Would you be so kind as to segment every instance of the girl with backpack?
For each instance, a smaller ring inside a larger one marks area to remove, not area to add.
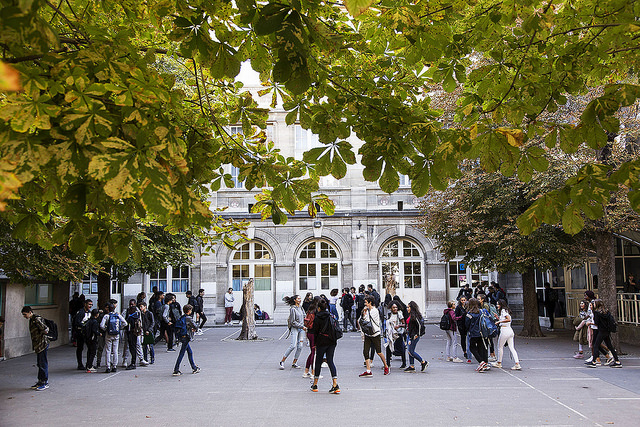
[[[484,372],[490,369],[488,362],[488,348],[487,344],[482,336],[480,328],[481,316],[479,299],[471,298],[468,302],[468,306],[465,321],[465,325],[468,332],[469,342],[469,349],[479,364],[476,369],[477,372]]]
[[[491,365],[497,368],[502,368],[502,363],[503,352],[505,344],[508,344],[510,352],[516,364],[510,369],[515,370],[521,370],[521,367],[519,363],[519,359],[514,344],[514,332],[511,326],[511,311],[504,299],[500,299],[497,304],[497,309],[499,313],[499,319],[495,322],[500,327],[500,331],[498,345],[498,354],[497,361]]]
[[[340,394],[340,389],[337,383],[337,372],[334,361],[334,355],[337,342],[333,329],[333,325],[331,315],[327,309],[328,304],[325,299],[319,298],[316,302],[315,298],[312,304],[318,304],[311,329],[311,333],[315,337],[316,351],[317,351],[315,365],[313,383],[310,390],[317,393],[318,389],[317,385],[320,375],[322,364],[325,358],[330,370],[332,378],[332,386],[328,393],[336,394]]]
[[[304,323],[305,314],[301,306],[301,299],[299,295],[294,295],[290,297],[286,296],[282,299],[290,306],[290,314],[287,322],[291,339],[291,344],[285,352],[281,361],[279,364],[279,369],[284,370],[285,368],[284,363],[293,350],[296,350],[291,368],[298,369],[302,367],[297,364],[303,345],[305,328]]]
[[[305,368],[303,375],[304,378],[309,378],[313,376],[314,372],[313,364],[316,353],[316,349],[315,336],[312,330],[313,324],[315,317],[317,309],[318,303],[323,299],[320,297],[315,297],[312,301],[306,314],[304,321],[304,325],[306,329],[307,333],[307,338],[309,342],[310,353],[306,361]],[[311,368],[311,374],[308,372]]]
[[[618,358],[617,352],[611,342],[610,335],[613,332],[617,330],[614,318],[604,305],[603,301],[600,299],[593,300],[593,318],[594,322],[597,327],[594,331],[595,337],[593,343],[593,350],[594,354],[592,360],[585,365],[590,368],[594,368],[597,366],[596,361],[599,357],[601,344],[604,342],[612,354],[615,361],[609,365],[613,368],[621,368],[622,365]]]
[[[448,325],[448,329],[443,329],[446,341],[445,352],[446,361],[450,362],[459,363],[464,362],[457,355],[458,342],[456,338],[457,325],[457,321],[462,318],[456,317],[455,310],[455,301],[448,301],[446,310],[444,308],[443,316],[440,327],[443,328],[443,320],[446,320]]]
[[[409,316],[407,320],[407,330],[408,338],[407,338],[409,358],[409,366],[403,371],[408,372],[415,372],[414,362],[416,358],[421,364],[421,371],[424,371],[428,364],[415,350],[416,347],[420,339],[420,336],[424,334],[423,318],[421,314],[418,306],[415,301],[411,301],[408,305],[407,309]]]

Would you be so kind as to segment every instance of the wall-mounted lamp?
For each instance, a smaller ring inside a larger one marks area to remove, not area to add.
[[[357,226],[359,231],[361,229],[362,225],[361,221],[359,219]]]
[[[321,228],[322,226],[322,222],[318,220],[319,221],[314,221],[313,226],[315,228]]]

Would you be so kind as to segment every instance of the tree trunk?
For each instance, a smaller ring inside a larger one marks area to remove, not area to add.
[[[523,329],[520,334],[521,336],[530,337],[543,337],[544,335],[541,331],[538,314],[538,305],[535,284],[535,272],[533,268],[522,274],[524,321]]]
[[[611,233],[603,231],[596,231],[596,252],[598,268],[598,297],[603,300],[605,306],[617,321],[617,301],[615,275],[615,241],[614,237]],[[620,349],[618,334],[614,332],[611,336],[612,343],[616,349]]]
[[[250,340],[257,339],[254,311],[254,282],[251,278],[243,287],[243,298],[242,313],[243,317],[241,333],[238,338],[240,340]]]
[[[97,304],[99,309],[103,309],[108,302],[110,298],[110,286],[111,282],[110,277],[106,272],[100,271],[97,276],[98,294],[98,300]]]

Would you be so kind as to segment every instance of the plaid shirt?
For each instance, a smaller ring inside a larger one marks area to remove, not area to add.
[[[49,343],[49,341],[46,335],[48,329],[43,320],[41,316],[33,314],[29,321],[29,327],[32,343],[33,348],[36,353],[40,353],[46,349]]]

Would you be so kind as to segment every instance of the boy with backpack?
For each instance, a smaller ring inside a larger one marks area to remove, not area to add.
[[[118,354],[118,349],[120,337],[120,330],[126,325],[127,321],[121,314],[117,312],[115,304],[110,304],[108,309],[109,313],[104,316],[102,321],[100,327],[105,333],[106,366],[106,370],[105,373],[116,372],[117,370]]]
[[[185,352],[188,354],[189,362],[191,366],[193,374],[200,373],[200,368],[195,363],[193,359],[193,353],[189,344],[193,337],[194,333],[197,329],[191,316],[193,308],[190,304],[186,304],[183,308],[184,315],[177,320],[175,324],[175,331],[177,340],[181,343],[180,351],[173,372],[173,376],[179,376],[182,374],[179,369]]]
[[[24,306],[21,311],[23,317],[29,320],[29,329],[33,348],[37,358],[38,376],[38,382],[30,388],[38,391],[42,391],[49,388],[48,379],[48,369],[47,350],[49,346],[49,340],[47,336],[49,329],[41,316],[34,314],[31,306]]]

